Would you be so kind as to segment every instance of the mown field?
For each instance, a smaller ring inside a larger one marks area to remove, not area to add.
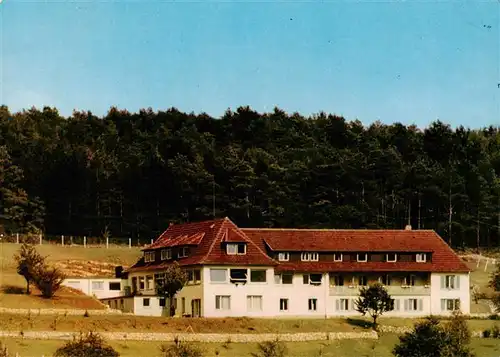
[[[70,289],[64,288],[56,294],[55,298],[49,300],[41,298],[35,288],[31,296],[24,294],[26,288],[24,279],[16,271],[14,256],[21,245],[10,243],[0,244],[0,307],[17,308],[55,308],[90,309],[100,309],[105,308],[101,303],[92,298]],[[117,265],[123,265],[128,266],[134,263],[140,255],[139,248],[115,247],[111,248],[95,247],[84,248],[80,246],[72,247],[47,244],[36,247],[41,255],[46,256],[49,263],[59,266],[69,275],[77,275],[84,276],[89,274],[102,275],[109,274],[112,266]]]
[[[392,350],[399,338],[393,334],[385,334],[378,340],[348,340],[313,342],[287,343],[288,357],[392,357]],[[34,341],[18,339],[10,339],[4,341],[13,353],[19,353],[19,357],[30,357],[51,356],[59,346],[63,345],[64,341]],[[244,344],[231,343],[219,344],[206,343],[200,346],[204,352],[204,357],[251,357],[251,353],[257,351],[257,344],[252,343]],[[158,342],[151,342],[120,341],[108,343],[119,352],[121,357],[160,357],[160,346],[164,343]],[[473,339],[471,345],[477,357],[498,357],[500,353],[500,339]]]

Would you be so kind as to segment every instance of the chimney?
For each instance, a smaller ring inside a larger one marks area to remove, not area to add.
[[[412,230],[412,226],[410,225],[406,225],[405,230],[409,230],[407,231]]]

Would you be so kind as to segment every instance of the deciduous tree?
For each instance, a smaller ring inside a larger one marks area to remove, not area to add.
[[[169,306],[170,316],[175,316],[175,311],[174,298],[177,293],[183,288],[187,281],[187,275],[185,271],[181,268],[177,262],[172,263],[174,264],[169,265],[163,274],[160,274],[159,278],[156,281],[156,291],[158,295],[163,296],[169,300]]]
[[[377,283],[369,287],[365,287],[360,289],[360,294],[359,298],[355,302],[357,311],[364,315],[369,314],[372,318],[375,329],[377,325],[377,318],[387,311],[393,310],[393,300],[386,290],[382,284]]]
[[[45,257],[41,256],[36,249],[34,245],[25,243],[21,245],[18,253],[14,257],[16,261],[17,265],[17,273],[25,278],[26,282],[26,292],[29,296],[30,292],[30,285],[35,282],[40,270],[44,268],[45,262]]]

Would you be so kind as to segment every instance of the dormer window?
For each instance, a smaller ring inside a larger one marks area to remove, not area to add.
[[[245,255],[246,253],[246,244],[244,243],[228,243],[226,246],[226,253],[229,255]]]
[[[280,252],[278,255],[278,260],[281,261],[289,261],[289,253],[287,252]]]
[[[161,260],[168,260],[172,259],[172,251],[169,247],[168,249],[162,249],[161,252]]]
[[[341,262],[343,261],[343,257],[342,253],[334,253],[334,254],[333,258],[334,262]]]
[[[389,253],[387,254],[386,255],[386,262],[396,262],[397,260],[397,254],[395,253]]]
[[[360,262],[367,262],[368,258],[367,253],[360,253],[362,254],[357,254],[357,261]]]
[[[151,252],[145,252],[144,255],[144,260],[146,263],[150,262],[154,262],[155,260],[155,252],[153,251],[149,251]]]
[[[178,258],[180,258],[187,257],[189,252],[189,248],[187,247],[181,247],[178,252]]]
[[[426,257],[427,257],[425,253],[418,253],[420,254],[416,254],[416,262],[420,262],[425,263],[426,261]]]
[[[313,252],[305,252],[301,253],[301,261],[319,261],[319,253]]]

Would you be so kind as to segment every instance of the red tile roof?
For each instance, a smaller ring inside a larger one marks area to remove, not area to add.
[[[178,262],[181,266],[196,265],[254,265],[267,266],[276,265],[275,261],[269,257],[261,247],[251,240],[231,221],[227,217],[223,219],[175,225],[171,225],[152,245],[143,249],[144,251],[159,250],[166,248],[191,244],[196,246],[192,248],[188,257],[179,259]],[[146,263],[143,258],[126,271],[133,271],[156,270],[169,265],[172,261],[167,261]],[[246,243],[246,255],[227,255],[225,249],[224,244],[229,242],[239,242]]]
[[[468,268],[453,251],[434,231],[426,230],[325,230],[303,229],[265,229],[256,228],[240,229],[227,218],[187,224],[172,225],[150,246],[144,249],[146,251],[164,248],[188,245],[192,246],[189,256],[178,260],[180,265],[253,265],[270,266],[277,265],[276,271],[324,272],[329,271],[403,271],[468,272]],[[432,261],[427,263],[405,262],[315,262],[277,262],[268,255],[269,251],[354,252],[399,252],[432,253]],[[157,270],[170,265],[172,261],[146,263],[141,259],[127,271]],[[226,255],[225,243],[247,243],[246,255]]]
[[[399,252],[432,253],[432,262],[425,263],[407,262],[388,263],[384,262],[298,262],[294,263],[288,262],[281,262],[277,270],[316,271],[422,271],[449,272],[469,272],[469,268],[442,239],[437,233],[431,230],[338,230],[326,229],[322,230],[306,229],[258,229],[251,228],[242,230],[248,237],[260,245],[274,251],[352,252]]]

